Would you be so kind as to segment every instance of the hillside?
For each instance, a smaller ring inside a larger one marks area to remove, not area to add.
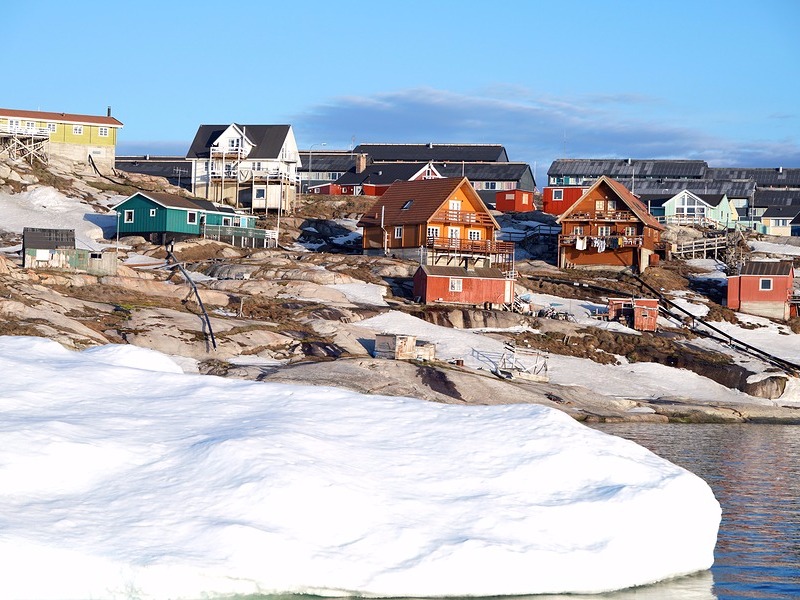
[[[532,245],[520,250],[518,292],[531,303],[531,314],[447,306],[421,306],[410,299],[410,278],[417,264],[392,258],[369,258],[357,254],[359,235],[354,225],[369,199],[312,197],[281,219],[281,248],[252,250],[204,240],[176,244],[173,253],[191,275],[210,318],[205,319],[193,293],[179,270],[165,263],[166,251],[139,238],[115,239],[115,216],[108,208],[137,189],[179,192],[162,179],[119,172],[101,175],[76,164],[54,164],[45,170],[0,160],[0,334],[44,336],[75,350],[103,344],[131,344],[174,356],[187,371],[250,379],[335,385],[373,393],[417,396],[435,401],[477,404],[533,402],[556,406],[581,420],[800,420],[792,406],[800,405],[800,384],[761,360],[741,354],[683,327],[679,319],[665,323],[658,335],[644,334],[595,318],[603,313],[609,288],[623,296],[647,294],[640,281],[618,273],[558,271],[544,248]],[[800,364],[800,323],[781,324],[735,314],[721,306],[720,267],[708,261],[674,262],[648,271],[644,281],[738,338],[755,340],[786,360]],[[73,228],[82,247],[97,249],[118,247],[120,265],[116,276],[22,269],[19,256],[20,234],[24,226]],[[510,340],[530,355],[536,351],[547,358],[549,383],[497,379],[479,357],[499,357]],[[436,361],[424,363],[372,359],[376,333],[394,330],[436,343]],[[570,321],[537,317],[537,309],[552,306],[566,307]],[[502,216],[503,230],[529,228],[531,216]],[[274,214],[262,222],[276,227]],[[777,247],[791,254],[797,247]]]

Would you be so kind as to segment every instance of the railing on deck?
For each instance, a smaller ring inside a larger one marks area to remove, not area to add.
[[[586,242],[586,249],[593,248],[592,240],[603,239],[606,249],[610,247],[610,240],[613,238],[617,239],[618,247],[638,247],[642,246],[643,240],[643,236],[627,236],[619,234],[615,235],[604,236],[590,235],[583,236],[571,235],[559,235],[559,246],[575,246],[578,238],[585,238]]]
[[[475,212],[455,210],[439,210],[430,220],[430,222],[471,224],[486,225],[493,225],[490,215],[480,212]]]
[[[438,250],[448,250],[458,252],[494,254],[514,254],[514,244],[511,242],[507,242],[488,240],[471,240],[463,238],[435,237],[428,237],[426,241],[426,247]]]

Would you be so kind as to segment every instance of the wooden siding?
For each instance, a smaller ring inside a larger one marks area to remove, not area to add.
[[[515,189],[517,190],[508,190],[498,191],[495,195],[495,206],[496,210],[504,212],[526,212],[536,210],[533,192],[525,190]]]
[[[438,302],[459,304],[482,305],[486,303],[499,304],[511,302],[513,280],[507,279],[493,279],[473,277],[459,277],[428,275],[420,268],[414,276],[414,298],[420,298],[423,303],[431,303]],[[450,291],[450,285],[451,279],[461,279],[461,292]]]

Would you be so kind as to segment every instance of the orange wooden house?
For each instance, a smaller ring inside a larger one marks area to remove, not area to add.
[[[556,220],[563,227],[559,240],[559,268],[599,267],[608,268],[628,268],[641,273],[649,266],[657,263],[658,257],[655,253],[664,227],[647,211],[647,207],[621,183],[606,176],[602,176]]]

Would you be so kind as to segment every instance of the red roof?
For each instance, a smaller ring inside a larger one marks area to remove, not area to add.
[[[17,118],[41,121],[48,121],[84,124],[91,125],[100,125],[116,127],[121,127],[124,125],[114,117],[106,116],[98,116],[38,111],[7,109],[0,108],[0,118],[4,117]]]

